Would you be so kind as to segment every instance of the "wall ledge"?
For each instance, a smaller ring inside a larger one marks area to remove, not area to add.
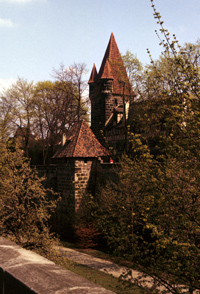
[[[24,249],[12,242],[4,238],[0,237],[0,293],[5,294],[65,294],[112,294],[114,293],[73,273],[59,266],[45,258],[33,252]]]

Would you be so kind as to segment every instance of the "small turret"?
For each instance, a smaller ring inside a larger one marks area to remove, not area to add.
[[[89,94],[90,100],[94,92],[96,84],[98,80],[98,76],[95,64],[94,63],[92,70],[89,81],[88,80],[89,88]]]

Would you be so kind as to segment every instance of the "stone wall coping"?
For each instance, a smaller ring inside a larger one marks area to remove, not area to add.
[[[73,273],[57,265],[51,261],[31,251],[24,249],[12,242],[0,236],[0,293],[5,294],[56,294],[107,294],[112,294],[114,293]]]

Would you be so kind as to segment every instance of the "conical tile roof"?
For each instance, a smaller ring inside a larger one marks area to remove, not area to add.
[[[126,95],[130,95],[131,87],[122,58],[119,50],[113,33],[112,32],[110,38],[103,60],[98,74],[95,73],[95,70],[93,66],[93,68],[89,82],[89,83],[94,82],[94,77],[99,80],[102,79],[112,79],[113,81],[113,93],[116,94],[123,94],[123,87],[125,86],[124,90],[124,94]]]
[[[95,64],[94,63],[93,67],[90,77],[89,82],[88,80],[88,84],[96,82],[98,80],[98,76]]]
[[[99,72],[100,79],[103,74],[105,67],[105,65],[107,60],[115,62],[121,61],[123,63],[115,38],[113,33],[111,33],[110,39],[104,56]]]
[[[102,74],[100,78],[103,79],[114,79],[112,72],[112,70],[109,60],[107,59],[104,66]]]
[[[123,84],[125,84],[124,94],[129,95],[131,87],[122,58],[119,50],[113,33],[111,33],[111,36],[104,56],[99,72],[99,79],[104,78],[105,74],[107,70],[107,64],[109,61],[110,67],[110,69],[113,80],[113,93],[118,94],[123,94]]]

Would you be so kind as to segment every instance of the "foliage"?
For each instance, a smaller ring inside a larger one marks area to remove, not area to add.
[[[76,121],[83,119],[88,120],[88,106],[87,101],[84,97],[84,92],[86,88],[83,76],[86,72],[86,68],[85,64],[75,64],[67,69],[62,68],[56,72],[56,80],[52,82],[48,81],[39,82],[34,85],[32,81],[30,83],[25,80],[19,78],[11,87],[2,93],[0,101],[0,138],[5,141],[10,137],[15,137],[14,141],[17,141],[20,148],[24,150],[25,156],[32,159],[31,164],[43,164],[51,162],[51,158],[55,152],[57,147],[61,140],[62,134],[68,130]]]
[[[14,133],[16,127],[14,126],[13,125],[11,111],[12,107],[5,97],[2,97],[0,101],[0,140],[6,141],[10,134],[11,133],[13,132]]]
[[[199,279],[200,275],[199,269],[200,245],[199,247],[200,229],[200,181],[199,162],[194,159],[186,159],[182,163],[173,157],[161,164],[157,163],[148,156],[144,156],[143,159],[130,160],[126,156],[121,163],[121,168],[118,173],[119,179],[118,183],[109,183],[101,192],[101,203],[98,216],[98,227],[106,239],[109,247],[115,254],[135,263],[140,267],[140,270],[150,276],[155,278],[155,282],[152,286],[158,285],[158,289],[162,285],[168,293],[177,293],[179,284],[188,285],[193,289],[200,289]]]
[[[123,62],[126,69],[127,74],[133,90],[136,95],[141,94],[143,81],[144,80],[143,75],[143,68],[142,64],[139,60],[136,55],[132,53],[128,50],[122,57]]]
[[[75,232],[77,240],[77,244],[82,248],[91,248],[97,246],[99,233],[96,228],[95,221],[96,210],[98,205],[97,200],[95,197],[88,193],[84,193],[82,197],[80,205],[76,214],[76,221]]]
[[[7,136],[14,135],[18,128],[22,129],[23,128],[27,131],[24,134],[24,146],[25,155],[28,156],[28,147],[30,140],[31,130],[33,115],[34,108],[33,107],[33,91],[34,87],[32,82],[29,83],[25,80],[19,78],[14,86],[13,85],[3,93],[0,104],[0,113],[2,113],[0,125],[1,135],[0,133],[1,139],[7,139]]]
[[[61,140],[62,134],[66,132],[73,124],[76,121],[87,117],[87,109],[85,108],[81,111],[79,117],[77,117],[77,103],[78,87],[72,80],[66,80],[58,79],[54,82],[47,81],[43,82],[38,82],[35,87],[34,98],[35,116],[34,123],[35,121],[36,132],[40,137],[40,144],[42,145],[43,163],[44,164],[48,162],[55,152],[58,145]]]
[[[43,178],[39,178],[36,171],[31,169],[28,160],[22,157],[22,153],[19,149],[12,153],[5,145],[1,143],[0,154],[0,227],[2,235],[6,235],[13,240],[24,247],[33,248],[39,247],[44,248],[52,242],[53,236],[50,232],[48,224],[51,214],[55,210],[58,199],[55,199],[59,197],[54,192],[45,189],[42,184]]]
[[[75,227],[75,231],[77,240],[77,245],[81,248],[92,248],[97,246],[98,242],[97,243],[97,238],[98,234],[96,229],[94,225],[92,223],[88,223],[87,225],[80,224]]]
[[[142,134],[143,141],[150,149],[152,154],[157,158],[170,155],[179,158],[187,156],[192,156],[199,157],[199,148],[195,148],[199,143],[199,126],[200,110],[199,106],[200,84],[200,73],[199,69],[200,53],[199,40],[194,44],[187,44],[180,46],[175,36],[171,41],[169,32],[163,26],[163,22],[161,19],[160,13],[156,11],[153,1],[151,1],[154,12],[154,16],[160,26],[160,31],[164,38],[160,37],[157,31],[157,34],[160,40],[160,44],[164,49],[159,60],[154,61],[151,56],[148,48],[148,51],[152,65],[147,66],[144,77],[143,90],[139,99],[132,106],[132,115],[129,122],[131,125],[133,133],[137,134]]]
[[[163,40],[157,33],[164,50],[160,59],[156,61],[152,60],[149,49],[151,64],[145,70],[140,95],[131,105],[130,128],[127,128],[127,136],[129,140],[127,155],[121,160],[121,168],[115,171],[119,178],[118,182],[110,182],[101,190],[100,197],[101,202],[98,211],[98,228],[103,233],[108,245],[113,252],[135,263],[144,274],[135,281],[145,292],[158,293],[179,293],[184,290],[192,294],[196,290],[200,291],[200,273],[199,269],[200,245],[200,168],[199,164],[200,158],[199,148],[200,144],[200,118],[199,97],[200,93],[199,50],[199,41],[195,44],[186,44],[180,47],[174,35],[171,41],[168,30],[164,29],[160,14],[156,10],[152,0],[151,0],[155,18],[160,26],[160,30]],[[148,282],[151,277],[150,283],[143,283]]]
[[[75,119],[75,109],[73,97],[69,91],[72,91],[70,83],[64,82],[57,82],[45,81],[43,82],[39,82],[35,85],[34,96],[34,107],[35,111],[34,122],[35,129],[34,130],[37,135],[39,135],[40,141],[41,147],[42,145],[43,164],[47,162],[47,159],[52,157],[55,152],[56,147],[60,141],[62,135],[73,123]]]

